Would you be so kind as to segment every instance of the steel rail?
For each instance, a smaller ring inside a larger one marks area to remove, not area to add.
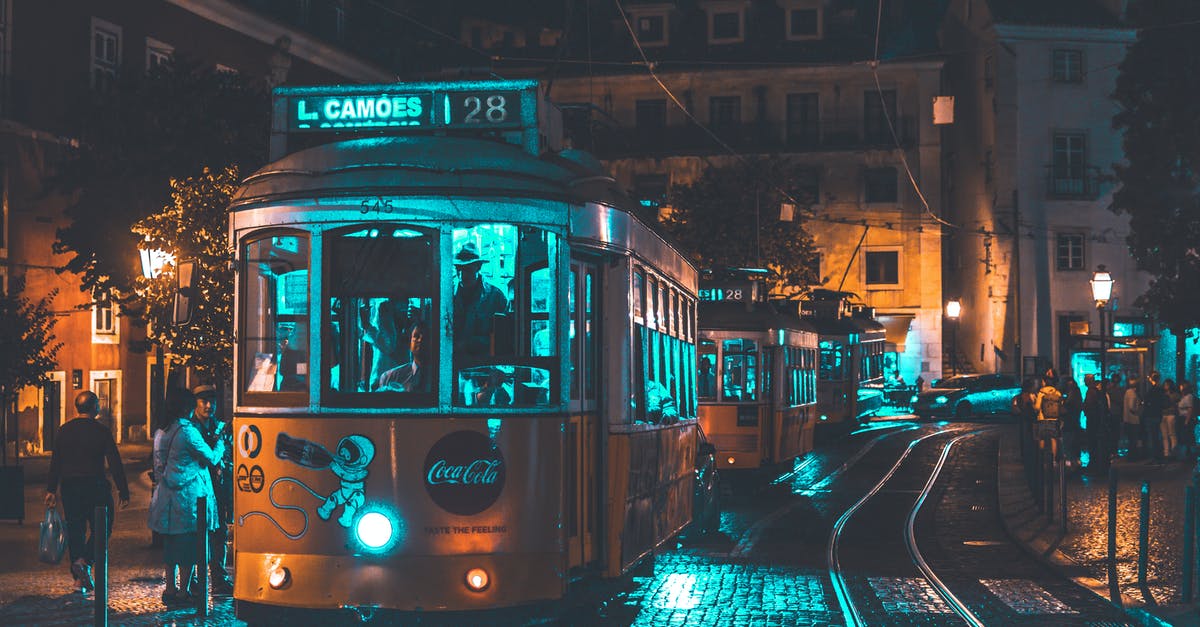
[[[915,522],[921,508],[936,482],[953,446],[963,439],[975,436],[984,430],[980,430],[955,437],[946,444],[929,478],[910,512],[906,522],[905,533],[905,540],[911,558],[934,589],[947,605],[966,622],[973,627],[983,627],[984,623],[960,600],[955,596],[936,574],[923,557],[916,543],[914,530]]]
[[[850,596],[847,584],[841,572],[837,551],[843,529],[853,515],[887,483],[919,443],[933,437],[957,432],[959,430],[942,430],[929,433],[911,441],[903,453],[896,461],[891,468],[875,485],[871,490],[843,513],[833,526],[828,544],[827,557],[828,572],[841,610],[848,626],[858,627],[866,624]]]

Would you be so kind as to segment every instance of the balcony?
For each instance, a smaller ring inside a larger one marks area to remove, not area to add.
[[[748,123],[724,125],[709,129],[727,145],[740,153],[777,153],[895,149],[896,142],[886,124],[878,132],[864,132],[862,120],[821,123],[790,133],[783,123]],[[651,128],[615,128],[595,129],[591,135],[595,143],[587,147],[588,134],[576,133],[577,145],[589,148],[602,159],[648,156],[720,154],[726,151],[706,131],[692,124]],[[902,148],[912,148],[916,142],[916,127],[911,116],[895,119],[897,137]]]
[[[1098,167],[1080,167],[1048,165],[1046,166],[1047,198],[1054,200],[1093,200],[1099,197],[1099,186],[1102,178]]]

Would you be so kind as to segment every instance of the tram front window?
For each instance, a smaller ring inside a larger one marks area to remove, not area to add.
[[[330,391],[337,393],[361,393],[388,392],[405,394],[410,400],[432,405],[436,388],[436,334],[432,323],[437,285],[433,268],[437,234],[401,225],[379,224],[356,227],[327,237],[329,304],[326,341]]]
[[[461,406],[533,406],[550,404],[556,395],[558,339],[556,331],[557,300],[560,290],[555,288],[555,281],[565,282],[552,271],[551,261],[558,258],[558,241],[553,233],[538,228],[503,224],[481,224],[454,230],[452,240],[455,277],[452,307],[453,368],[455,375],[454,404]]]
[[[697,385],[699,398],[706,400],[715,400],[717,395],[716,386],[716,362],[717,358],[715,341],[701,338],[699,352]]]
[[[246,242],[242,248],[243,329],[240,339],[242,389],[247,393],[308,392],[308,289],[309,239],[304,233],[269,236]]]
[[[724,401],[731,402],[747,402],[756,400],[757,352],[756,342],[748,339],[723,340],[722,345],[723,360],[722,365],[722,396]]]

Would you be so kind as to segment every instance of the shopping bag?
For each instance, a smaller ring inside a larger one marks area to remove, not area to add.
[[[58,564],[63,556],[66,543],[66,534],[65,525],[63,520],[55,507],[47,507],[44,521],[40,524],[39,561],[50,564]]]

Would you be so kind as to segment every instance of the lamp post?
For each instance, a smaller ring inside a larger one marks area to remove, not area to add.
[[[155,363],[151,369],[150,394],[150,413],[147,433],[152,436],[155,421],[165,409],[166,385],[166,375],[164,351],[161,342],[155,342]],[[164,266],[174,261],[174,256],[160,249],[149,248],[149,238],[139,248],[139,255],[143,277],[149,280],[157,279],[161,274]],[[152,547],[162,547],[162,537],[156,532],[152,532]],[[159,479],[155,477],[155,482]]]
[[[957,341],[957,331],[958,321],[961,315],[962,309],[961,302],[957,299],[953,299],[947,302],[945,310],[946,317],[950,320],[952,325],[951,346],[951,363],[952,375],[957,375],[957,351],[956,347]]]
[[[1107,335],[1108,329],[1105,318],[1106,311],[1111,297],[1113,286],[1115,282],[1106,270],[1104,265],[1100,263],[1089,282],[1098,313],[1100,328],[1100,351],[1101,381],[1107,380]]]

